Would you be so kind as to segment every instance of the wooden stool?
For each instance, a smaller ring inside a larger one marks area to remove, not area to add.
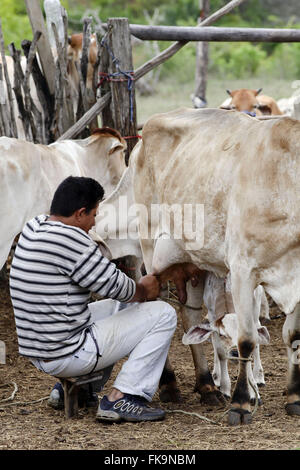
[[[78,391],[80,386],[84,384],[88,384],[97,381],[103,380],[104,375],[105,373],[103,369],[94,373],[87,375],[76,377],[65,378],[57,377],[60,381],[63,387],[64,391],[64,403],[65,417],[68,419],[72,417],[78,415]]]

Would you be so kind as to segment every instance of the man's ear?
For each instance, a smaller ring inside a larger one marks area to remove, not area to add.
[[[74,214],[76,218],[80,218],[81,216],[86,214],[86,209],[87,208],[83,207],[81,208],[77,210],[76,210]]]
[[[213,331],[213,330],[209,324],[201,324],[199,325],[193,326],[183,335],[182,342],[185,345],[194,344],[198,344],[208,340]]]

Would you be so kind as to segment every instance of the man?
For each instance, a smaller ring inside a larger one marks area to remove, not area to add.
[[[20,354],[29,358],[38,369],[58,377],[70,377],[83,375],[113,366],[115,362],[129,355],[115,381],[111,392],[102,398],[97,411],[97,419],[115,422],[120,420],[133,421],[157,420],[164,419],[165,411],[147,406],[157,389],[172,337],[176,327],[176,312],[167,303],[160,301],[152,302],[159,296],[160,286],[155,276],[146,275],[137,283],[130,279],[103,255],[88,233],[94,224],[97,208],[104,195],[103,188],[94,179],[81,177],[68,177],[59,186],[54,195],[49,215],[41,215],[31,220],[25,225],[16,249],[10,272],[10,288],[15,317]],[[89,304],[91,291],[107,299]]]

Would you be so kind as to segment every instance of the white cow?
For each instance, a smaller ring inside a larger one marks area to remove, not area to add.
[[[142,253],[138,236],[137,215],[137,207],[135,206],[134,199],[132,181],[132,170],[130,165],[123,174],[115,190],[102,202],[99,205],[95,221],[95,226],[90,230],[89,234],[95,241],[104,242],[106,247],[109,251],[109,255],[110,259],[115,260],[126,257],[130,257],[130,261],[133,271],[129,274],[137,281],[141,276],[141,267],[143,263]],[[135,152],[134,148],[131,155]]]
[[[214,350],[214,364],[213,377],[215,383],[226,398],[231,397],[231,382],[228,371],[228,360],[232,350],[237,348],[238,342],[238,336],[237,317],[235,312],[231,294],[230,275],[225,279],[218,278],[212,273],[207,273],[205,281],[203,300],[208,312],[207,316],[210,323],[203,323],[199,325],[191,327],[184,335],[182,340],[184,344],[198,344],[207,340],[211,337]],[[259,392],[257,387],[265,385],[264,375],[260,357],[259,344],[269,344],[270,338],[267,328],[261,325],[259,319],[260,315],[265,317],[269,317],[269,305],[264,290],[262,286],[258,286],[254,292],[255,304],[254,319],[258,335],[258,344],[256,344],[253,354],[253,371],[249,362],[249,380],[256,389],[256,393],[251,386],[250,391],[251,401],[254,401],[257,393],[259,399]]]
[[[140,223],[141,243],[146,270],[162,275],[169,270],[168,276],[172,279],[172,273],[179,291],[180,299],[188,304],[185,310],[185,331],[197,323],[189,306],[202,305],[203,289],[190,287],[202,283],[201,270],[211,271],[221,278],[231,273],[232,293],[238,324],[238,348],[240,357],[246,360],[250,357],[258,341],[258,334],[254,318],[255,304],[254,289],[261,284],[267,293],[287,316],[284,328],[283,337],[289,352],[289,373],[286,411],[290,414],[300,415],[300,368],[292,348],[299,348],[300,326],[300,208],[299,204],[300,184],[300,163],[299,156],[300,122],[289,118],[261,121],[238,112],[215,109],[196,110],[184,108],[168,113],[155,115],[144,125],[142,142],[134,159],[134,190],[136,203],[143,204],[150,215],[152,204],[164,204],[169,207],[175,202],[183,207],[185,203],[197,208],[202,203],[205,224],[195,232],[196,221],[194,219],[189,231],[177,239],[165,240],[161,237],[155,243],[144,235],[151,224],[159,230],[156,220],[151,220],[143,214],[139,217]],[[232,407],[228,414],[228,423],[235,424],[251,422],[247,361],[240,361],[238,378],[232,398]],[[205,376],[206,389],[214,393],[212,377]],[[207,368],[204,363],[201,372],[203,377]],[[171,227],[175,222],[174,214],[171,218]]]
[[[7,137],[0,137],[0,194],[1,202],[0,215],[2,221],[0,235],[1,240],[0,261],[1,268],[4,265],[15,236],[20,233],[26,221],[38,214],[48,212],[54,192],[61,181],[70,175],[91,177],[97,180],[103,187],[107,194],[111,193],[116,186],[126,167],[124,153],[126,142],[116,130],[106,128],[96,130],[89,138],[81,140],[67,140],[53,143],[47,146]]]
[[[135,267],[135,278],[138,279],[143,259],[138,234],[138,214],[143,208],[135,205],[132,180],[133,172],[132,163],[141,144],[139,144],[133,149],[129,162],[129,166],[125,171],[116,189],[99,206],[96,218],[96,223],[90,233],[94,240],[104,242],[110,259],[116,259],[129,256],[133,259],[132,263]],[[214,315],[224,314],[226,310],[222,310],[221,305],[225,307],[226,299],[224,288],[225,279],[216,278],[212,273],[207,273],[205,277],[204,302],[210,313],[209,321],[214,322]],[[215,333],[213,342],[215,351],[214,381],[224,395],[230,395],[230,379],[226,376],[226,386],[220,385],[219,370],[219,357],[224,353],[221,349],[221,344]],[[232,345],[236,345],[237,328],[235,315],[232,323],[228,323],[228,315],[226,318],[228,327],[221,334],[228,339]],[[169,390],[162,380],[160,394],[164,401],[175,400],[179,399],[179,390]],[[254,369],[256,381],[260,384],[264,383],[263,372],[260,361],[259,348],[255,352],[255,365]],[[259,314],[265,318],[269,318],[269,306],[263,289],[261,293],[262,301],[262,307]],[[227,277],[226,287],[227,293],[230,297],[230,282]],[[227,370],[222,360],[222,374],[224,377]],[[197,356],[195,356],[195,366],[198,370]],[[167,369],[171,367],[168,360]],[[197,321],[201,321],[200,313]]]

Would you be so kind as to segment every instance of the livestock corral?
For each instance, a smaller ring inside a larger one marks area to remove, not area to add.
[[[149,39],[149,28],[129,24],[126,18],[109,19],[103,38],[97,35],[93,43],[104,56],[97,55],[98,93],[89,94],[87,62],[90,32],[88,22],[80,44],[87,63],[81,63],[82,71],[77,68],[77,107],[69,93],[68,78],[65,83],[67,40],[63,52],[56,37],[61,72],[54,77],[55,99],[47,117],[30,118],[31,128],[27,126],[31,108],[27,87],[34,54],[41,34],[34,25],[35,37],[29,48],[29,56],[24,79],[25,107],[21,124],[25,130],[27,157],[24,151],[25,145],[11,138],[18,136],[0,106],[3,158],[11,171],[10,188],[17,186],[20,203],[19,221],[47,211],[51,194],[34,193],[35,188],[51,187],[51,192],[65,174],[62,170],[50,172],[45,157],[40,168],[34,159],[32,168],[47,177],[41,183],[31,170],[32,184],[26,176],[16,179],[13,149],[18,157],[23,154],[22,166],[33,157],[35,151],[42,153],[40,143],[47,145],[49,156],[57,148],[73,147],[70,152],[82,174],[101,180],[103,171],[108,177],[102,183],[107,193],[114,192],[100,206],[98,214],[117,197],[119,202],[121,188],[131,194],[134,186],[135,201],[148,205],[163,192],[168,203],[187,202],[189,193],[176,186],[180,177],[187,189],[189,183],[194,196],[215,207],[208,225],[213,235],[207,239],[217,239],[203,262],[195,248],[192,260],[198,262],[197,270],[186,261],[186,254],[172,241],[165,251],[160,231],[153,255],[151,243],[141,240],[146,270],[172,282],[170,259],[190,269],[184,278],[194,286],[195,276],[201,279],[200,267],[209,271],[221,266],[218,273],[222,278],[228,268],[233,276],[233,298],[237,314],[239,335],[234,344],[239,346],[239,361],[233,357],[227,362],[232,388],[237,384],[232,402],[214,404],[208,400],[221,395],[207,379],[210,375],[201,362],[182,340],[184,329],[190,334],[188,310],[199,310],[190,291],[186,308],[176,306],[178,325],[171,344],[169,358],[174,368],[182,399],[176,403],[162,403],[157,391],[152,404],[168,411],[163,422],[106,424],[95,421],[96,409],[79,408],[79,415],[67,420],[63,410],[55,410],[46,403],[56,379],[38,370],[19,354],[15,323],[7,278],[0,281],[0,346],[6,345],[6,362],[0,359],[0,410],[2,429],[0,444],[1,450],[116,450],[290,450],[300,448],[299,416],[300,412],[299,391],[300,376],[298,362],[290,361],[289,378],[287,383],[287,343],[292,354],[292,340],[299,340],[299,325],[296,321],[285,329],[285,345],[281,336],[285,317],[274,301],[295,320],[300,312],[294,309],[299,300],[297,252],[291,251],[299,248],[298,211],[296,198],[298,175],[294,157],[298,152],[298,144],[295,136],[299,126],[299,106],[294,101],[280,108],[271,97],[261,94],[261,88],[252,89],[226,90],[231,99],[220,105],[223,109],[173,111],[167,115],[157,115],[145,124],[141,133],[143,138],[131,154],[138,137],[137,114],[133,84],[155,66],[174,54],[189,41],[238,41],[243,40],[300,42],[299,30],[282,30],[205,28],[244,0],[232,0],[226,7],[202,22],[199,28],[152,28],[150,39],[178,40],[164,52],[133,72],[130,42],[130,33],[143,40]],[[255,346],[257,325],[252,322],[256,308],[252,294],[256,283],[266,286],[270,316],[260,318],[267,328],[269,341],[260,343],[260,355],[264,373],[265,385],[259,388],[260,400],[247,392],[247,378],[251,376],[250,358]],[[234,231],[226,230],[226,237],[237,250],[226,255],[219,249],[224,239],[227,197],[230,205],[238,208],[238,221],[231,219],[231,228],[241,224],[250,241],[243,252]],[[271,209],[268,219],[246,203],[254,198],[253,183],[258,187],[271,189],[256,205]],[[4,238],[9,238],[1,267],[20,228],[11,217],[12,226],[11,234],[5,218],[10,203],[4,204]],[[94,160],[88,166],[87,155],[92,144],[102,139],[107,144],[102,153],[103,168]],[[203,348],[211,373],[216,362],[214,335],[211,342],[205,340]],[[245,157],[251,135],[260,140],[259,149],[261,160],[256,168],[255,151],[249,153],[253,169]],[[203,170],[193,182],[190,177],[196,175],[193,148],[201,155],[203,168],[211,165],[211,175]],[[173,131],[182,148],[192,144],[187,152],[165,145]],[[218,148],[209,154],[205,148],[223,127]],[[253,272],[257,267],[255,280],[252,274],[248,255],[256,239],[263,250],[253,250]],[[100,396],[109,390],[123,362],[116,364],[109,380]],[[212,181],[222,182],[222,175],[226,175],[221,203]],[[238,157],[241,179],[228,170]],[[151,176],[160,174],[165,166],[164,191],[156,184],[159,179]],[[269,202],[280,188],[276,214]],[[207,400],[204,404],[195,388],[195,365],[198,387]],[[18,55],[12,46],[15,65],[22,78]],[[75,161],[74,148],[81,145],[85,150],[80,150],[80,159]],[[111,128],[98,131],[98,118],[102,112],[102,126]],[[266,134],[277,153],[266,148]],[[222,319],[213,331],[221,336]],[[251,321],[250,329],[243,320],[244,312]],[[271,283],[280,276],[277,292]],[[204,136],[197,133],[200,120]],[[290,178],[288,185],[282,176],[286,172]],[[202,321],[206,314],[207,305],[202,307]],[[220,378],[220,388],[225,397],[224,384]],[[79,144],[70,141],[76,137],[80,137]],[[284,114],[297,118],[284,120]],[[224,312],[230,314],[226,300]],[[66,16],[63,32],[66,40]],[[252,215],[252,227],[246,213]],[[263,245],[263,236],[271,243]],[[151,153],[155,147],[156,163]],[[220,171],[222,157],[225,171]],[[13,101],[9,100],[13,118]],[[205,199],[200,188],[206,188]],[[18,151],[18,145],[23,145],[23,152]],[[140,216],[140,229],[145,221]],[[194,329],[203,330],[204,323]],[[68,165],[66,172],[75,171]],[[9,278],[10,262],[6,266]],[[285,160],[279,159],[284,150]],[[222,281],[223,296],[226,282]],[[252,420],[248,409],[251,403]],[[95,135],[86,137],[90,130]],[[125,161],[129,167],[124,173]]]
[[[284,317],[275,306],[270,309],[271,322],[267,325],[271,339],[270,344],[261,348],[261,357],[265,375],[266,385],[259,390],[263,402],[254,415],[252,424],[233,427],[229,427],[226,421],[226,406],[217,408],[200,403],[200,395],[194,392],[194,367],[189,347],[182,344],[183,329],[178,314],[179,323],[170,348],[170,358],[175,367],[176,374],[182,397],[182,403],[161,404],[156,394],[152,403],[170,411],[163,422],[141,423],[104,424],[95,420],[95,409],[80,409],[78,417],[67,421],[62,410],[55,410],[47,405],[47,398],[56,379],[40,372],[30,364],[28,360],[19,356],[13,313],[7,285],[2,283],[0,293],[1,304],[0,309],[1,316],[0,335],[6,338],[7,354],[7,365],[0,365],[1,377],[1,391],[0,400],[4,400],[11,395],[14,389],[13,381],[17,384],[18,390],[13,400],[0,403],[1,428],[0,449],[39,450],[130,450],[290,450],[300,448],[300,434],[298,417],[289,417],[284,410],[286,379],[286,351],[282,340],[281,333]],[[116,365],[111,377],[100,396],[107,392],[122,363]],[[212,370],[213,352],[212,345],[208,343],[204,347]],[[230,363],[230,374],[234,384],[237,372],[237,364]]]

